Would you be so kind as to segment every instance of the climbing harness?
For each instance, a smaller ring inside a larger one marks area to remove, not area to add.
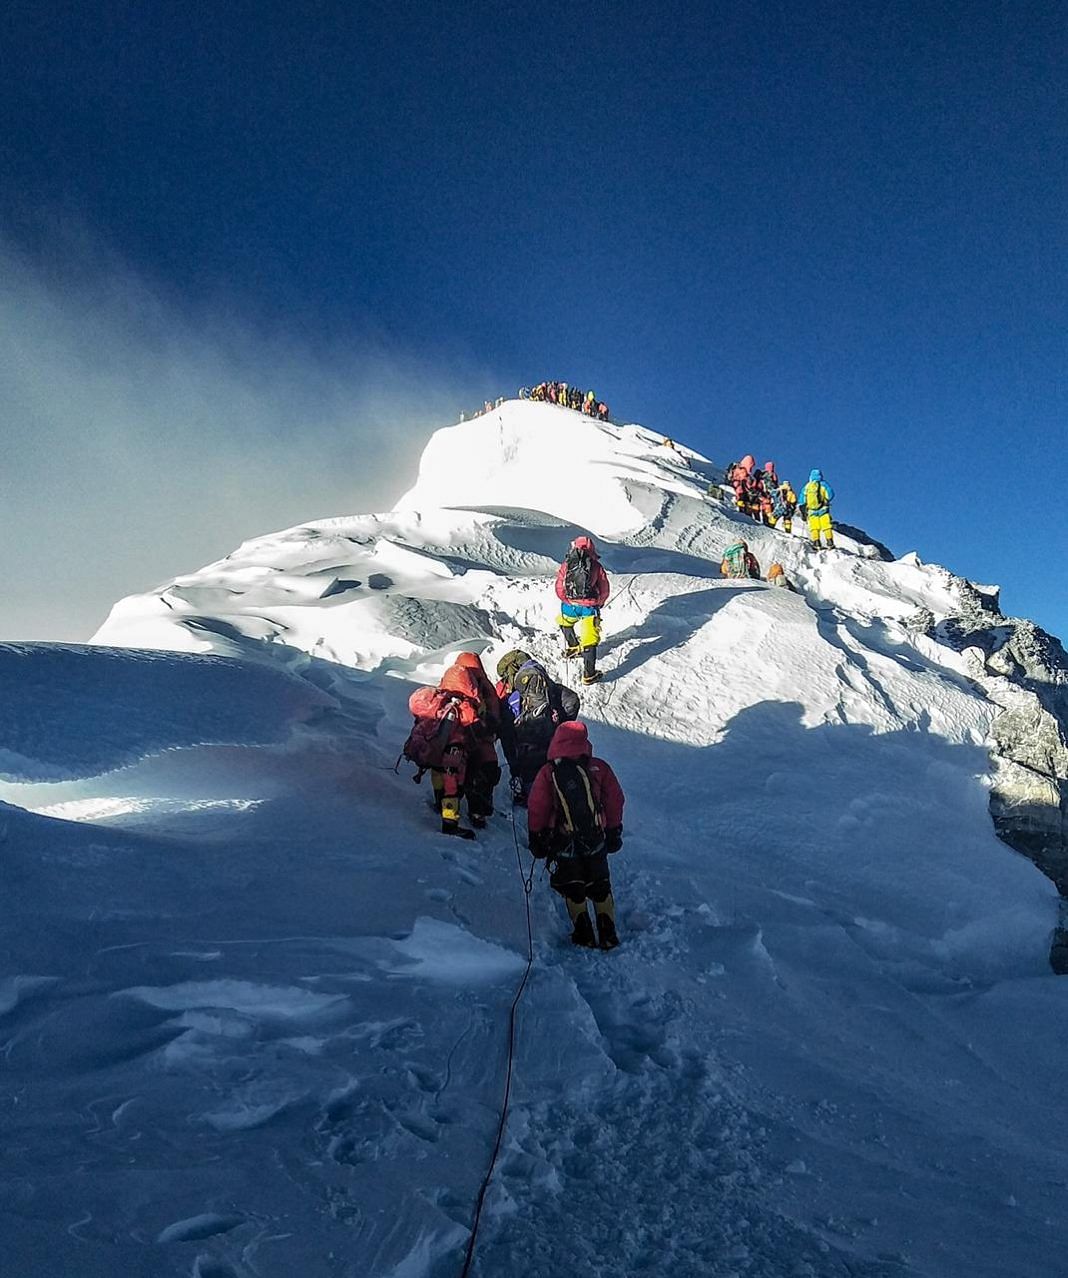
[[[511,822],[518,870],[523,887],[528,939],[528,952],[526,966],[511,1004],[508,1029],[508,1054],[505,1083],[499,1123],[489,1165],[479,1190],[465,1258],[460,1278],[466,1278],[472,1265],[484,1202],[500,1151],[508,1115],[515,1054],[517,1009],[528,982],[533,962],[533,931],[530,904],[535,868],[533,858],[529,875],[524,873],[513,809]]]

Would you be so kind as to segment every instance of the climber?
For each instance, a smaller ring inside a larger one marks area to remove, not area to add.
[[[420,782],[425,771],[431,771],[435,808],[441,814],[441,833],[473,839],[475,830],[460,826],[460,808],[468,773],[469,759],[485,730],[480,721],[482,692],[470,669],[455,663],[446,670],[436,688],[421,687],[411,695],[408,706],[416,719],[403,748],[403,755],[418,767],[414,781]],[[468,809],[474,826],[484,826],[486,814],[484,798],[477,790],[468,794]]]
[[[550,885],[563,896],[573,928],[570,940],[576,945],[614,949],[619,943],[615,922],[615,910],[607,857],[622,847],[624,794],[609,764],[593,756],[586,725],[577,720],[558,727],[549,746],[547,763],[537,772],[528,802],[528,837],[532,856],[553,862]],[[596,936],[586,902],[592,902],[597,924]]]
[[[821,469],[813,468],[803,491],[802,500],[806,512],[810,537],[813,546],[818,550],[834,548],[833,529],[830,510],[830,505],[834,497],[834,490],[823,481]],[[821,533],[824,539],[821,545]]]
[[[765,526],[774,527],[777,520],[774,509],[775,503],[775,494],[779,486],[779,482],[774,461],[765,461],[763,469],[756,472],[757,490],[761,521]]]
[[[746,455],[743,459],[729,467],[725,477],[727,482],[734,490],[737,509],[742,514],[753,514],[754,488],[753,470],[755,466],[755,458],[751,455]]]
[[[502,731],[502,707],[496,689],[486,674],[479,654],[472,652],[462,652],[456,657],[455,666],[469,671],[479,692],[478,721],[470,731],[465,785],[472,824],[477,828],[484,827],[489,816],[493,814],[493,791],[502,777],[495,744]]]
[[[753,554],[749,550],[747,542],[742,539],[726,548],[721,564],[721,571],[724,576],[730,578],[743,578],[759,579],[760,571],[758,562]]]
[[[769,568],[767,576],[767,580],[770,585],[775,587],[784,588],[791,592],[796,593],[796,589],[787,577],[781,564],[777,563],[772,563]]]
[[[572,541],[568,554],[558,570],[555,586],[557,598],[561,601],[560,614],[557,619],[566,645],[565,656],[571,657],[583,656],[582,683],[589,685],[603,677],[596,667],[597,647],[601,639],[600,610],[608,599],[610,588],[609,582],[592,539],[586,536],[579,536]]]
[[[579,698],[575,692],[550,678],[543,666],[522,650],[514,649],[504,655],[497,663],[498,682],[495,691],[502,709],[500,724],[500,739],[510,771],[513,802],[521,805],[526,803],[533,780],[546,761],[549,744],[558,725],[576,719],[579,711]]]
[[[775,526],[778,520],[782,519],[783,529],[787,534],[792,533],[792,519],[798,503],[797,496],[787,479],[779,483],[772,496],[772,519],[771,526]]]

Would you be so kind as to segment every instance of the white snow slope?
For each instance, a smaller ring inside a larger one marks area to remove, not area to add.
[[[409,769],[391,770],[409,725],[406,697],[466,647],[483,651],[487,667],[516,644],[538,654],[562,676],[551,575],[578,530],[597,536],[614,588],[605,616],[604,683],[583,693],[583,718],[627,791],[626,844],[612,864],[624,946],[608,955],[571,949],[560,902],[534,874],[534,969],[519,1008],[512,1107],[471,1270],[484,1278],[643,1275],[722,1278],[1053,1278],[1068,1272],[1068,1156],[1064,1149],[1068,986],[1046,964],[1057,903],[1052,884],[995,838],[987,810],[989,705],[952,650],[909,635],[901,621],[922,604],[941,617],[954,608],[954,577],[913,557],[885,564],[851,541],[821,560],[796,536],[757,528],[705,494],[711,466],[639,427],[603,427],[552,405],[511,404],[431,438],[414,488],[389,514],[322,520],[247,543],[226,559],[116,607],[92,646],[0,645],[0,827],[4,1140],[0,1149],[0,1255],[8,1275],[420,1278],[458,1275],[505,1088],[508,1012],[526,962],[525,829],[506,806],[474,844],[444,839]],[[799,595],[719,578],[720,553],[739,534],[798,581]]]

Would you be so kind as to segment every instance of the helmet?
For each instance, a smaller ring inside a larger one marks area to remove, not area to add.
[[[583,535],[575,538],[571,544],[571,549],[584,550],[596,555],[596,548],[591,538]]]
[[[531,659],[530,655],[523,650],[513,649],[502,656],[498,662],[496,668],[498,677],[502,680],[510,683],[519,669]]]

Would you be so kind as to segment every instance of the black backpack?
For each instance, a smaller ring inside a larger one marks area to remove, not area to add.
[[[604,833],[603,818],[597,807],[588,770],[583,762],[572,758],[551,762],[553,784],[564,828],[569,835],[572,854],[591,855],[599,851],[604,845]]]
[[[573,548],[568,551],[565,563],[564,589],[569,600],[580,600],[592,597],[595,568],[593,558],[587,550]]]

